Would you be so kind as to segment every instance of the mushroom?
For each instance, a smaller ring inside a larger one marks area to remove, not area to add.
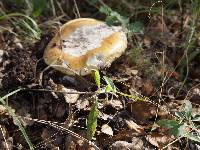
[[[60,71],[68,75],[73,75],[77,74],[82,76],[87,75],[91,73],[93,69],[98,69],[110,66],[113,61],[117,58],[121,56],[121,55],[125,50],[127,46],[127,41],[126,34],[122,31],[122,27],[118,26],[114,26],[110,27],[104,22],[89,18],[79,18],[81,19],[76,19],[68,22],[62,26],[60,30],[50,42],[47,46],[44,52],[44,59],[47,64]]]

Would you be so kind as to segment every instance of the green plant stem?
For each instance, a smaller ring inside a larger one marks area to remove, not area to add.
[[[20,88],[16,90],[11,92],[4,96],[0,98],[0,102],[5,105],[6,105],[6,102],[4,100],[8,98],[8,97],[13,95],[19,92],[20,91],[24,90],[24,88]]]
[[[190,49],[193,44],[193,37],[195,33],[196,27],[196,23],[198,19],[199,15],[199,13],[194,10],[192,20],[192,29],[190,33],[189,39],[188,41],[186,50],[184,56],[185,54],[186,64],[186,74],[184,79],[176,95],[177,97],[180,93],[180,92],[185,84],[187,80],[189,73],[189,66],[188,66],[189,64],[188,53]]]
[[[30,149],[33,150],[34,150],[33,145],[30,140],[26,132],[21,123],[21,121],[14,111],[13,111],[11,107],[10,107],[6,104],[5,99],[6,99],[11,96],[23,90],[24,90],[24,88],[20,88],[16,90],[11,92],[4,96],[0,98],[0,102],[4,105],[10,115],[12,116],[13,120],[17,126],[18,126],[24,137],[26,141],[29,146]]]

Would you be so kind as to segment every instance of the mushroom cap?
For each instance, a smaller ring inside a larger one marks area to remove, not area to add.
[[[124,52],[127,46],[127,41],[126,34],[123,32],[121,27],[117,26],[110,27],[104,22],[89,18],[79,18],[81,19],[76,19],[68,22],[62,26],[60,30],[50,42],[47,46],[44,52],[44,56],[43,57],[46,63],[56,69],[64,73],[69,75],[73,75],[77,74],[83,76],[91,73],[92,70],[110,66],[110,64]]]

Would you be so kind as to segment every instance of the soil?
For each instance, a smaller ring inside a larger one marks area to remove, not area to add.
[[[174,50],[176,46],[173,47],[172,44],[184,39],[184,37],[176,37],[168,41],[164,39],[158,39],[151,33],[157,33],[150,24],[150,28],[144,37],[144,50],[141,55],[139,62],[133,61],[134,57],[130,57],[133,46],[130,40],[126,53],[114,62],[111,67],[100,70],[100,75],[109,77],[113,80],[115,85],[121,92],[138,96],[142,95],[151,99],[152,103],[137,101],[132,101],[128,98],[121,95],[119,96],[107,95],[103,93],[98,95],[99,101],[99,114],[97,130],[95,137],[92,141],[101,149],[125,149],[124,144],[131,149],[158,149],[164,145],[174,140],[162,129],[150,130],[156,120],[174,118],[170,114],[178,110],[182,105],[189,90],[194,87],[188,98],[193,103],[193,112],[199,112],[200,98],[200,86],[194,86],[199,84],[200,74],[199,64],[200,56],[196,57],[189,66],[191,72],[189,73],[188,80],[178,96],[176,94],[182,81],[179,69],[169,76],[169,80],[160,92],[162,81],[162,72],[169,68],[177,66],[177,59],[180,54],[175,54]],[[51,68],[46,70],[47,66],[42,59],[44,50],[47,44],[55,34],[53,28],[50,33],[48,28],[48,32],[42,33],[41,40],[31,44],[25,44],[7,31],[1,32],[3,54],[1,62],[1,94],[4,95],[20,87],[26,89],[11,96],[7,100],[8,105],[13,109],[22,121],[25,129],[36,149],[83,149],[95,149],[88,142],[80,137],[86,137],[86,124],[89,112],[94,101],[94,93],[97,89],[94,79],[91,75],[84,77],[75,77],[67,76]],[[0,105],[0,124],[3,132],[0,134],[0,149],[5,149],[5,144],[3,138],[5,137],[10,148],[15,149],[21,147],[28,150],[28,146],[21,132],[12,117],[4,110],[2,105]],[[78,2],[82,17],[90,16],[97,10],[91,6],[84,3]],[[161,52],[163,47],[167,49],[166,60],[166,68],[162,68],[158,67],[161,59]],[[181,149],[187,146],[184,139],[170,146],[171,149]],[[101,127],[105,124],[112,128],[113,136],[109,135],[112,131],[102,131]],[[192,149],[198,148],[198,143],[189,141],[188,149],[192,147]],[[63,88],[69,92],[74,92],[69,98],[64,92],[56,92]],[[149,57],[149,64],[143,61],[145,57]],[[103,15],[94,16],[99,19],[106,18]],[[167,33],[163,36],[168,39],[170,37]],[[168,20],[169,28],[173,27]],[[70,17],[74,18],[74,14],[69,14]],[[157,103],[163,106],[159,109]],[[159,20],[156,26],[159,29]],[[162,110],[164,106],[167,110]],[[156,57],[154,51],[158,54]],[[6,133],[3,137],[2,133]],[[74,103],[71,102],[73,98]]]

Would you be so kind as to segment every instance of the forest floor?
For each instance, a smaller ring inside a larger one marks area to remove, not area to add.
[[[0,2],[0,47],[0,82],[1,93],[0,108],[0,149],[72,149],[104,149],[123,150],[128,149],[135,150],[144,149],[148,150],[159,149],[177,150],[182,149],[200,149],[200,130],[199,126],[200,116],[200,45],[199,26],[200,6],[198,1],[187,1],[183,3],[177,0],[173,2],[133,1],[124,0],[120,1],[114,0],[107,1],[71,0],[52,1],[46,2],[44,8],[41,0],[41,5],[31,4],[32,10],[26,1],[9,0]],[[108,93],[97,93],[97,86],[92,75],[72,77],[64,75],[52,68],[47,68],[42,58],[45,47],[59,29],[60,26],[68,21],[79,17],[86,18],[93,18],[113,23],[113,19],[128,18],[129,22],[125,25],[129,28],[128,47],[125,53],[113,63],[111,67],[99,70],[101,78],[101,88],[112,83],[119,93],[112,91]],[[98,109],[97,127],[91,143],[87,139],[87,120],[96,99],[98,99]],[[31,16],[37,26],[26,16]],[[110,83],[105,82],[105,77],[110,78]],[[18,89],[15,94],[7,95]],[[105,7],[113,10],[105,10]]]

